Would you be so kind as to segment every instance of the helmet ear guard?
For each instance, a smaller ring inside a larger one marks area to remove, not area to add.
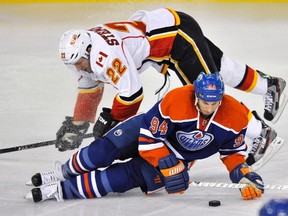
[[[219,73],[218,72],[213,74],[207,74],[203,72],[201,72],[197,78],[193,83],[195,91],[196,98],[205,101],[210,102],[214,102],[221,101],[223,97],[224,93],[224,85],[223,80]]]
[[[59,49],[60,56],[62,60],[65,64],[76,64],[82,56],[83,57],[89,60],[90,56],[88,50],[92,45],[92,43],[89,32],[88,32],[84,30],[71,30],[64,32],[60,40]]]

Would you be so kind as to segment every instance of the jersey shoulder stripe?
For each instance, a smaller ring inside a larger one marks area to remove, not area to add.
[[[213,121],[216,122],[221,125],[227,129],[230,129],[238,133],[245,128],[246,128],[251,117],[251,113],[249,109],[244,105],[232,97],[228,95],[224,95],[222,102]]]
[[[197,114],[198,112],[196,108],[195,110],[194,86],[192,85],[188,85],[186,86],[177,88],[172,90],[165,96],[163,100],[159,105],[159,109],[161,113],[161,115],[165,118],[170,118],[172,122],[173,121],[184,121],[193,119],[197,118]]]

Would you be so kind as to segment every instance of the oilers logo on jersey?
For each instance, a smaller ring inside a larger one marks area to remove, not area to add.
[[[118,129],[114,131],[114,135],[117,136],[121,136],[123,133],[124,132],[120,129]]]
[[[202,131],[198,130],[194,130],[196,131],[188,132],[189,133],[181,131],[176,132],[176,137],[180,145],[187,150],[192,151],[196,151],[204,148],[210,144],[214,139],[214,137],[212,134]]]

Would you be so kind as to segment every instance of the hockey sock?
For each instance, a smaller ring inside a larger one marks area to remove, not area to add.
[[[113,161],[120,158],[121,154],[117,148],[107,139],[98,139],[93,142],[88,146],[76,152],[62,167],[63,174],[66,179],[76,176],[80,174],[95,170],[102,167],[106,167],[112,164]]]
[[[145,184],[145,180],[141,172],[141,167],[138,160],[133,159],[127,162],[114,164],[109,167],[103,171],[98,171],[98,170],[87,173],[82,174],[76,177],[61,182],[63,193],[63,199],[80,199],[97,198],[105,196],[110,192],[114,192],[123,193],[134,188],[139,187],[143,187]]]

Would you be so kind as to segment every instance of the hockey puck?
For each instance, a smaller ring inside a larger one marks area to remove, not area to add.
[[[209,201],[209,206],[211,206],[216,207],[221,205],[221,202],[218,200],[213,200]]]

